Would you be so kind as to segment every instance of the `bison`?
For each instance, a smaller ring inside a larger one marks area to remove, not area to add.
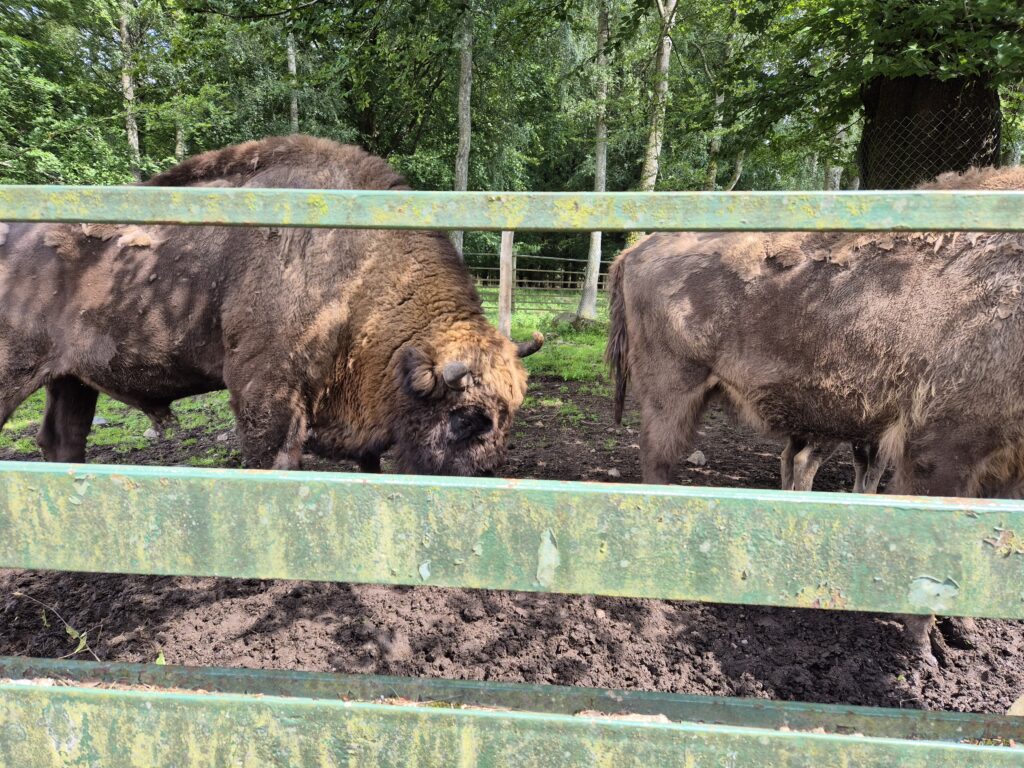
[[[802,436],[790,435],[780,457],[781,471],[781,485],[783,490],[811,491],[814,478],[820,466],[834,454],[839,445],[839,441],[813,439]],[[853,441],[851,445],[855,468],[854,493],[876,493],[880,481],[885,469],[885,463],[878,460],[878,444]]]
[[[883,461],[896,467],[888,492],[956,496],[1018,496],[1024,484],[1024,233],[676,233],[651,235],[618,256],[611,270],[611,325],[607,356],[615,372],[615,415],[620,418],[629,381],[641,409],[642,476],[645,482],[670,483],[693,437],[701,413],[711,399],[721,399],[746,423],[765,434],[821,441],[848,440],[878,444]],[[922,188],[1024,190],[1024,168],[977,170],[945,175]],[[916,633],[926,659],[934,661],[925,635]]]
[[[516,346],[486,321],[472,279],[446,236],[436,232],[257,227],[0,224],[0,427],[27,396],[42,386],[47,390],[46,412],[37,440],[48,460],[81,462],[99,391],[144,411],[159,426],[171,420],[170,403],[182,397],[227,388],[247,466],[299,469],[306,438],[320,451],[356,459],[364,470],[379,470],[380,455],[393,446],[402,472],[466,475],[490,472],[501,460],[514,413],[523,400],[527,376],[520,358],[540,348],[542,336]],[[249,142],[195,156],[145,182],[151,186],[397,190],[409,188],[385,161],[357,147],[295,134]]]

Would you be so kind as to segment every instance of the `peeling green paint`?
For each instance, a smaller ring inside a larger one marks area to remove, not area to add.
[[[1018,231],[1024,229],[1024,192],[966,191],[808,192],[666,192],[648,193],[428,192],[402,191],[56,186],[11,186],[0,186],[0,220],[135,223],[201,223],[278,226],[546,231],[785,230],[847,230]]]
[[[995,528],[1024,530],[1024,503],[1013,501],[971,500],[517,480],[143,467],[74,466],[0,462],[0,567],[315,580],[521,590],[839,609],[1024,618],[1024,557],[1007,556],[987,542]]]
[[[809,730],[830,733],[946,741],[976,740],[1024,742],[1024,718],[1002,715],[784,702],[755,698],[736,698],[665,693],[475,681],[351,675],[280,670],[201,668],[12,657],[0,657],[0,679],[52,679],[64,684],[83,683],[121,685],[315,699],[374,701],[390,699],[452,707],[471,706],[570,715],[585,711],[626,712],[637,715],[663,717],[674,722],[700,722],[776,729]]]
[[[0,684],[0,764],[25,768],[95,768],[120,768],[165,765],[186,768],[193,766],[372,766],[378,768],[456,764],[529,768],[554,765],[687,766],[757,765],[790,766],[856,765],[865,767],[946,768],[1020,766],[1024,753],[1017,749],[932,741],[913,741],[850,735],[716,725],[531,712],[421,706],[399,703],[324,700],[253,695],[44,685],[28,680]]]

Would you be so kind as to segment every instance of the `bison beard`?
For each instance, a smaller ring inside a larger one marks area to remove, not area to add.
[[[1023,233],[703,233],[653,234],[619,256],[611,269],[611,324],[607,355],[616,376],[615,414],[619,416],[630,384],[641,409],[641,462],[644,482],[671,483],[679,460],[690,448],[701,414],[711,399],[721,399],[748,425],[779,438],[795,436],[827,446],[841,439],[879,447],[883,459],[897,470],[887,492],[955,496],[1019,496],[1024,485],[1024,247]],[[940,177],[930,189],[1024,189],[1024,168],[977,170]],[[920,621],[909,621],[926,659],[934,660]]]
[[[82,462],[98,391],[145,411],[159,429],[173,419],[169,406],[176,398],[228,388],[247,466],[298,469],[304,448],[357,460],[365,471],[379,471],[381,454],[393,446],[403,471],[454,474],[489,473],[501,460],[513,418],[525,394],[526,374],[519,358],[540,349],[542,337],[517,345],[500,335],[485,319],[471,279],[446,237],[434,232],[216,227],[0,224],[0,427],[28,394],[45,385],[48,405],[38,440],[47,460]],[[303,135],[249,142],[193,157],[148,181],[148,185],[403,190],[406,183],[382,160],[357,148]]]

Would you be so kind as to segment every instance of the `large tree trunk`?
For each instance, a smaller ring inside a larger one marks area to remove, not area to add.
[[[609,35],[609,13],[607,0],[600,0],[598,12],[596,65],[597,75],[597,110],[595,140],[595,175],[594,192],[604,192],[606,188],[607,146],[607,131],[606,114],[608,85],[607,58],[607,47]],[[602,250],[602,232],[596,231],[591,233],[590,247],[582,294],[577,313],[578,317],[588,320],[596,320],[596,305]]]
[[[931,78],[914,76],[892,79],[879,77],[861,87],[865,121],[858,152],[862,189],[902,189],[911,188],[946,171],[961,171],[973,166],[995,165],[999,163],[1001,114],[998,91],[987,77],[963,78],[941,81]]]
[[[657,0],[662,22],[661,36],[655,59],[655,78],[654,95],[645,154],[639,187],[641,191],[653,191],[656,185],[663,142],[664,127],[669,81],[668,77],[673,45],[671,35],[675,20],[677,0]]]
[[[125,111],[125,123],[129,154],[130,168],[132,175],[137,182],[141,182],[141,160],[138,128],[135,113],[136,106],[135,91],[135,80],[133,72],[133,42],[130,36],[130,7],[127,2],[123,2],[121,7],[120,20],[120,41],[122,57],[121,72],[122,93]]]
[[[297,64],[296,47],[294,33],[288,31],[287,40],[287,62],[290,86],[290,121],[292,133],[298,133],[299,127],[298,95],[297,76]]]
[[[473,65],[473,18],[469,0],[463,4],[463,12],[460,48],[460,70],[458,100],[458,146],[455,165],[455,191],[466,191],[468,187],[469,165],[471,142],[471,100]],[[460,258],[463,258],[463,231],[453,231],[451,237]]]

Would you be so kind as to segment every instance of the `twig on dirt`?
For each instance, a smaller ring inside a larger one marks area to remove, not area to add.
[[[72,638],[79,641],[78,647],[74,651],[58,658],[64,659],[78,654],[83,651],[87,651],[97,662],[101,661],[97,655],[89,645],[87,641],[88,631],[84,632],[79,632],[67,622],[55,608],[29,595],[19,591],[12,593],[16,597],[22,597],[34,603],[55,616],[63,625],[67,634]]]

